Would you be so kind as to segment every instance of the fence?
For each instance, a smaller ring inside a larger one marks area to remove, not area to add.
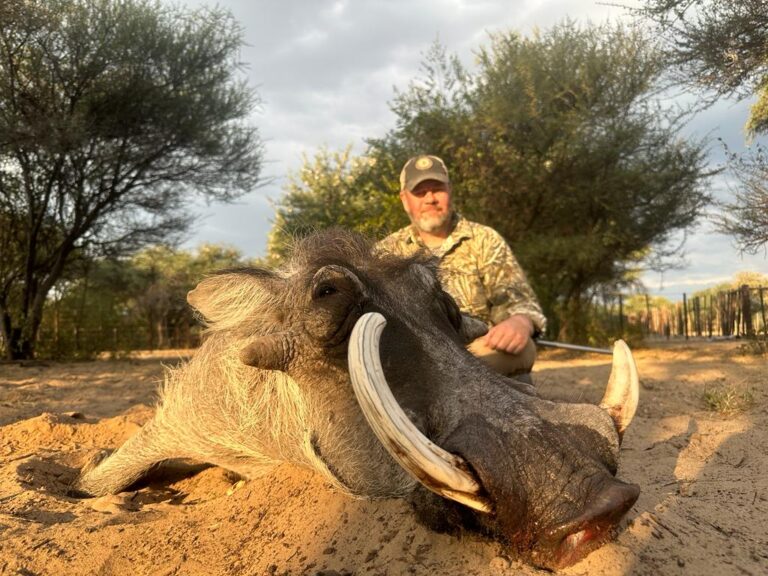
[[[160,314],[149,318],[127,313],[122,315],[103,313],[97,309],[89,309],[87,314],[52,303],[46,310],[42,324],[38,332],[36,344],[36,355],[41,358],[59,358],[78,359],[91,358],[103,352],[117,354],[138,350],[172,349],[197,347],[200,343],[202,329],[189,310],[180,315]],[[0,357],[4,356],[4,342],[0,336]]]
[[[593,302],[590,312],[593,322],[593,328],[608,339],[633,335],[640,338],[739,337],[760,337],[768,339],[768,287],[743,287],[710,295],[689,297],[685,293],[681,302],[658,305],[647,295],[636,295],[630,298],[623,295],[605,295]],[[102,352],[120,353],[135,350],[149,350],[173,348],[192,348],[199,345],[202,330],[189,312],[179,315],[160,315],[156,318],[139,318],[129,315],[119,318],[99,313],[96,309],[88,318],[54,306],[48,312],[38,335],[37,348],[38,356],[46,358],[88,358]],[[4,345],[0,338],[0,353]]]
[[[640,330],[645,337],[709,337],[751,337],[768,336],[767,310],[768,306],[768,287],[750,287],[745,285],[740,288],[708,295],[689,297],[684,293],[682,301],[668,305],[654,305],[648,295],[644,295],[645,303],[644,309],[638,309],[636,296],[632,311],[624,313],[625,298],[621,295],[604,300],[601,304],[608,316],[613,318],[614,328],[618,321],[619,334],[632,327]]]
[[[80,358],[91,357],[102,352],[120,353],[138,350],[147,350],[189,348],[197,347],[200,342],[200,329],[193,326],[176,327],[170,328],[163,325],[152,328],[131,324],[85,327],[69,325],[57,328],[45,327],[40,330],[37,342],[37,352],[42,357],[65,358]],[[158,330],[163,332],[158,336]]]

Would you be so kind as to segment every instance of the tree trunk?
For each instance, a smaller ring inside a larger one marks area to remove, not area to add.
[[[34,345],[35,339],[28,336],[29,332],[22,327],[16,327],[12,326],[7,330],[3,329],[3,335],[5,342],[5,355],[6,360],[14,361],[19,360],[28,360],[34,358]]]
[[[12,359],[10,354],[11,344],[10,346],[11,334],[11,319],[4,306],[0,306],[0,334],[2,337],[3,348],[2,349],[3,357],[8,360]]]
[[[14,326],[13,319],[6,308],[0,309],[1,320],[0,324],[5,345],[4,355],[5,359],[10,361],[32,359],[34,351],[34,339],[25,338],[25,331],[23,327]]]
[[[564,316],[561,328],[561,338],[567,342],[578,343],[586,343],[588,340],[587,327],[588,323],[586,310],[581,292],[577,291],[573,291],[568,297],[565,302],[564,311]]]

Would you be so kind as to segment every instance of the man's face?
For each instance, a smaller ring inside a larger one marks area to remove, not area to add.
[[[416,185],[413,190],[401,190],[400,195],[404,208],[414,226],[419,230],[429,233],[435,233],[448,228],[451,217],[451,190],[450,185],[436,180],[425,180]]]

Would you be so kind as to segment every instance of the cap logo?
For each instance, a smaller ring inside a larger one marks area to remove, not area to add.
[[[416,169],[421,170],[426,170],[432,167],[433,162],[430,158],[426,157],[421,157],[416,161],[414,165]]]

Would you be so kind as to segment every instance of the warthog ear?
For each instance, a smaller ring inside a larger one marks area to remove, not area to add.
[[[284,280],[269,270],[253,268],[242,268],[221,271],[202,280],[197,287],[187,294],[187,302],[200,312],[210,324],[220,329],[230,328],[242,323],[244,317],[255,309],[262,308],[281,290]]]
[[[294,355],[294,338],[289,333],[283,332],[255,338],[244,348],[240,352],[239,356],[242,363],[252,367],[270,370],[286,371]]]

